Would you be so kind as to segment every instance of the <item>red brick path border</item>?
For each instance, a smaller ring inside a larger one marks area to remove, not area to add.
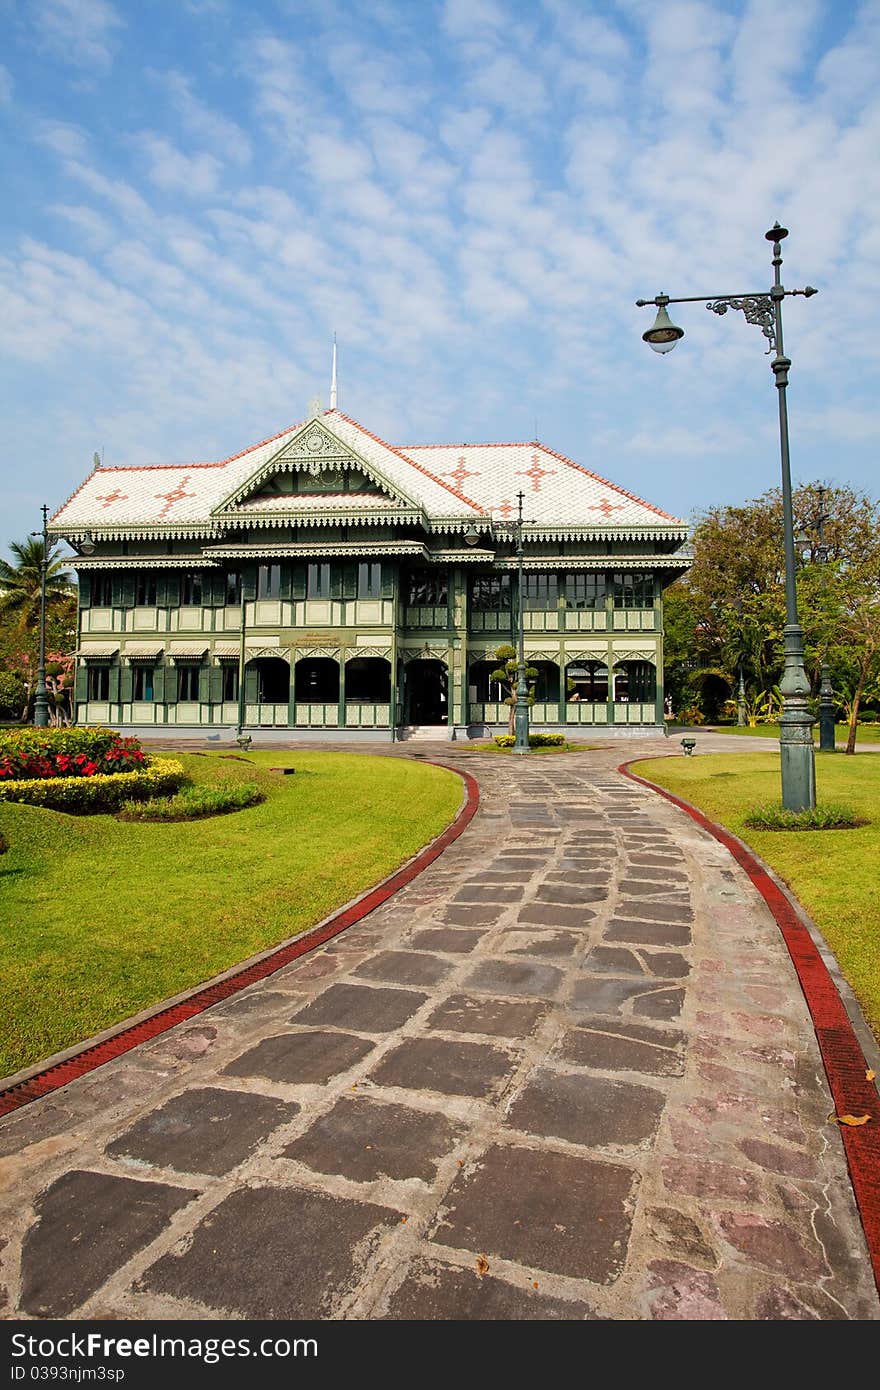
[[[617,770],[631,780],[651,789],[687,813],[694,821],[721,843],[742,867],[767,904],[780,929],[789,952],[811,1016],[837,1115],[870,1115],[869,1121],[860,1127],[840,1126],[852,1183],[878,1288],[880,1290],[880,1097],[874,1084],[866,1078],[867,1064],[851,1022],[825,962],[787,892],[775,881],[768,869],[749,847],[727,830],[709,819],[697,808],[662,787],[629,771],[630,766],[644,758],[623,762]]]
[[[357,923],[407,885],[439,857],[441,853],[461,835],[474,816],[479,804],[479,790],[475,779],[461,769],[431,760],[424,761],[456,773],[465,783],[465,802],[449,827],[407,863],[362,897],[294,940],[218,981],[195,991],[186,998],[135,1024],[124,1025],[111,1037],[91,1046],[87,1045],[73,1055],[0,1092],[0,1117],[50,1093],[261,980],[322,945],[349,927]]]

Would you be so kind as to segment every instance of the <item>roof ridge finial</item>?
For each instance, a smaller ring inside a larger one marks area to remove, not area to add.
[[[337,346],[336,333],[334,332],[333,339],[332,362],[329,407],[331,411],[336,410],[337,406]]]

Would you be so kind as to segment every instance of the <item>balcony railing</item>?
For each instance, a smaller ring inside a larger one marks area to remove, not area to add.
[[[294,723],[296,727],[338,727],[339,721],[339,708],[338,701],[331,702],[296,702],[294,709]]]
[[[564,707],[564,713],[561,717],[558,701],[547,702],[537,701],[530,709],[530,725],[608,725],[608,702],[568,701]],[[618,702],[613,705],[613,723],[623,725],[656,724],[656,710],[653,702]],[[489,702],[472,702],[469,706],[469,722],[493,725],[508,725],[510,707],[503,703]]]
[[[366,702],[346,703],[345,712],[345,723],[347,728],[368,728],[390,727],[390,704],[375,704]]]

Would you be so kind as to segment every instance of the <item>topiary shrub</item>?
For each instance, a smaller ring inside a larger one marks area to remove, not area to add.
[[[47,729],[24,728],[0,733],[0,785],[12,780],[33,779],[90,778],[98,774],[113,775],[147,766],[147,758],[137,740],[108,729],[59,728]]]
[[[117,811],[128,800],[143,800],[175,792],[184,780],[184,766],[176,760],[156,758],[134,770],[115,773],[97,773],[86,776],[69,776],[3,780],[0,784],[0,801],[16,802],[49,809],[73,813]]]

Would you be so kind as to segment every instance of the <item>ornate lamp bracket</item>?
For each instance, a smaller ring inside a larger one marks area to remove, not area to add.
[[[775,311],[771,296],[761,295],[760,296],[730,297],[708,301],[706,305],[707,309],[719,315],[724,315],[730,307],[743,312],[747,322],[758,325],[770,344],[767,355],[775,350]]]

